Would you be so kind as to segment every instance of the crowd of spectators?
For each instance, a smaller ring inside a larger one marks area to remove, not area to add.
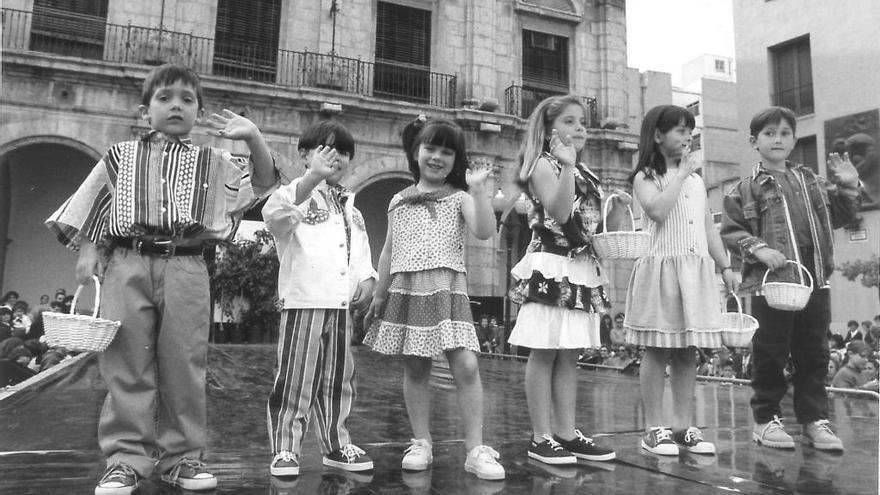
[[[68,313],[72,296],[68,296],[64,289],[57,289],[54,301],[47,295],[41,295],[38,305],[30,307],[26,301],[20,299],[20,295],[15,291],[8,291],[0,301],[0,388],[14,385],[57,364],[70,356],[66,349],[56,347],[51,349],[45,340],[43,313],[49,311]]]

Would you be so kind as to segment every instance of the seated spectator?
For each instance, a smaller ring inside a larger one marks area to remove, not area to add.
[[[832,358],[837,358],[838,364],[843,360],[845,352],[844,347],[843,337],[839,334],[834,333],[830,335],[828,342],[830,353]]]
[[[41,295],[39,300],[39,304],[34,306],[28,314],[32,321],[36,319],[39,314],[40,313],[49,309],[50,297],[46,294]]]
[[[40,364],[40,371],[43,371],[56,365],[70,356],[66,348],[58,347],[56,348],[52,348],[46,351]]]
[[[721,363],[717,376],[723,378],[736,378],[733,363],[730,359]]]
[[[862,373],[866,381],[866,382],[877,381],[880,376],[880,365],[876,359],[870,359],[863,365]]]
[[[12,311],[14,305],[19,299],[19,294],[15,291],[8,291],[3,297],[0,301],[0,306],[6,307]]]
[[[58,302],[63,304],[67,296],[66,291],[66,290],[62,288],[58,288],[60,289],[57,289],[54,296],[54,300]]]
[[[602,315],[600,322],[600,344],[604,346],[610,346],[612,345],[610,333],[614,325],[612,317],[607,313]]]
[[[837,361],[833,359],[829,359],[828,364],[828,371],[825,380],[825,386],[831,386],[834,379],[836,375],[839,370],[839,365]]]
[[[876,379],[869,383],[861,372],[870,357],[872,352],[869,346],[862,340],[853,340],[847,345],[846,361],[845,365],[840,368],[832,382],[832,386],[839,388],[874,390],[878,390],[878,383]]]
[[[12,337],[12,327],[11,325],[12,313],[11,309],[4,306],[0,306],[0,342],[3,342]]]
[[[580,362],[586,364],[600,365],[605,364],[605,361],[608,356],[608,350],[604,345],[597,350],[593,349],[587,349],[587,351],[581,359]]]
[[[476,327],[476,332],[481,351],[487,353],[493,352],[493,347],[495,336],[493,330],[489,324],[489,316],[484,314],[480,318],[480,320]]]
[[[710,359],[706,355],[704,351],[698,347],[695,347],[695,352],[697,363],[697,376],[710,376],[713,372],[713,368]]]
[[[494,336],[493,341],[492,347],[494,352],[504,352],[504,348],[503,344],[506,340],[505,330],[504,330],[503,326],[499,325],[497,317],[491,316],[489,322],[489,326]]]
[[[19,300],[13,305],[13,313],[11,323],[13,336],[15,336],[23,339],[30,338],[27,334],[30,329],[32,322],[30,318],[27,314],[28,305],[25,301]]]
[[[620,312],[615,315],[614,320],[614,326],[610,333],[610,338],[613,345],[625,345],[625,337],[626,333],[625,329],[623,325],[624,323],[625,317],[624,313]]]
[[[843,339],[844,344],[847,344],[853,340],[864,340],[864,336],[859,327],[859,323],[855,320],[849,320],[847,324],[847,331]]]
[[[36,374],[36,371],[28,367],[32,358],[31,354],[24,345],[18,345],[10,350],[0,357],[0,387],[4,387],[17,384]],[[20,339],[10,338],[3,344],[16,340]],[[8,347],[4,345],[3,348]]]
[[[751,345],[748,346],[741,349],[739,353],[735,354],[732,358],[735,377],[741,379],[751,379],[752,353]]]

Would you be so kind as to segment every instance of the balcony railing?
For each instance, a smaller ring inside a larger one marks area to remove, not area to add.
[[[507,114],[514,115],[524,118],[528,118],[537,105],[543,100],[549,97],[554,96],[567,94],[567,91],[557,91],[513,85],[505,89],[505,111]],[[591,128],[595,128],[599,127],[599,118],[596,98],[592,97],[581,97],[582,100],[588,111],[587,120],[587,127]]]
[[[202,74],[256,81],[290,87],[311,87],[335,90],[349,93],[451,108],[456,104],[456,76],[433,72],[427,67],[380,60],[374,63],[330,54],[281,50],[237,43],[224,42],[191,34],[138,26],[110,24],[98,17],[82,16],[64,11],[44,8],[31,12],[2,8],[2,49],[36,51],[116,62],[150,65],[172,62],[182,63]]]

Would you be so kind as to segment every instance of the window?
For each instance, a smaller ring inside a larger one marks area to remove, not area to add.
[[[727,72],[726,67],[726,63],[724,60],[716,59],[714,63],[715,65],[715,71],[721,73],[725,73]]]
[[[32,50],[95,59],[103,59],[108,4],[108,0],[34,0],[30,46]]]
[[[702,149],[701,136],[701,134],[694,134],[693,136],[692,134],[691,150],[694,151]]]
[[[697,101],[687,105],[686,109],[695,117],[700,115],[700,103],[701,102]]]
[[[522,87],[521,116],[526,118],[540,101],[550,96],[569,93],[568,39],[564,37],[535,31],[523,30],[522,71]]]
[[[217,75],[266,82],[274,82],[276,77],[279,37],[281,0],[218,0],[213,65],[213,73]]]
[[[393,97],[407,101],[427,103],[430,98],[430,65],[431,11],[419,9],[379,1],[377,5],[376,54],[373,88],[376,96]]]
[[[815,172],[818,173],[818,154],[816,136],[800,137],[790,155],[789,160],[793,162],[800,163],[807,166]]]
[[[814,109],[811,64],[811,56],[809,38],[802,38],[798,40],[774,47],[770,49],[772,59],[774,92],[772,99],[774,105],[783,106],[791,109],[797,115],[803,115],[813,113]]]

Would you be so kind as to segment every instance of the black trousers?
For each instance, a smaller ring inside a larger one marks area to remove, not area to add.
[[[814,289],[807,305],[800,311],[782,311],[769,307],[764,296],[753,296],[752,301],[752,313],[760,325],[753,338],[752,386],[754,393],[751,402],[755,423],[767,423],[776,415],[782,416],[780,402],[788,388],[783,373],[790,355],[794,370],[791,380],[794,388],[794,412],[799,424],[828,418],[827,395],[825,389],[825,380],[830,353],[828,347],[827,331],[830,320],[830,289]]]

